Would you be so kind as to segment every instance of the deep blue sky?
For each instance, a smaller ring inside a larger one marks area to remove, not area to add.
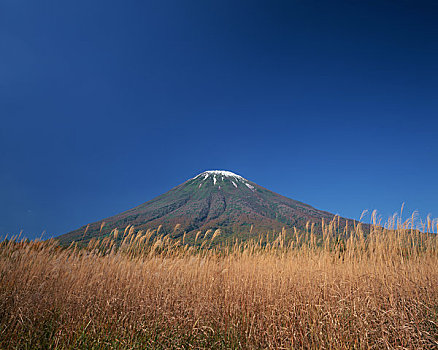
[[[377,209],[385,217],[397,211],[404,201],[408,211],[418,209],[422,215],[438,216],[438,136],[438,3],[434,1],[236,1],[185,1],[2,0],[0,9],[0,234],[23,231],[29,237],[57,235],[132,207],[153,198],[206,169],[228,169],[281,194],[347,217],[358,218],[364,209]]]

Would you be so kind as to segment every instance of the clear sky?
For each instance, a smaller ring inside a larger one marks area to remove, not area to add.
[[[364,209],[376,209],[385,217],[397,211],[405,201],[407,211],[418,209],[422,215],[438,216],[438,112],[438,1],[326,1],[301,0],[277,1],[190,1],[2,0],[0,9],[0,234],[23,231],[29,237],[57,235],[145,202],[207,169],[231,170],[273,191],[345,217],[358,218]]]

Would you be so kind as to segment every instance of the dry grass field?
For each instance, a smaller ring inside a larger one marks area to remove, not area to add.
[[[213,244],[220,232],[200,233],[196,239],[202,246],[186,246],[182,239],[176,242],[151,232],[138,232],[132,227],[122,232],[114,232],[103,240],[91,242],[87,248],[61,248],[53,241],[21,241],[14,239],[3,241],[0,246],[0,349],[103,349],[234,348],[255,349],[262,348],[285,349],[438,349],[438,240],[435,233],[419,233],[409,220],[403,223],[394,221],[385,227],[374,225],[365,236],[360,225],[340,229],[335,221],[323,224],[324,236],[312,234],[312,227],[289,238],[283,233],[255,241],[218,246]],[[424,226],[425,231],[435,232],[430,222]]]

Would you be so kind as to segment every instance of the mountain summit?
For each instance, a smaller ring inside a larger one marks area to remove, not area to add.
[[[248,236],[268,233],[273,231],[277,232],[283,228],[290,229],[294,227],[302,228],[309,222],[320,223],[321,219],[328,220],[333,219],[334,215],[330,213],[316,209],[306,204],[280,195],[262,187],[230,171],[216,170],[211,170],[203,172],[165,193],[134,208],[113,216],[82,227],[76,230],[58,237],[59,241],[64,244],[74,241],[85,243],[94,237],[104,237],[116,228],[123,231],[128,225],[133,225],[137,229],[160,229],[160,233],[169,234],[173,237],[177,238],[186,232],[189,237],[200,231],[220,229],[224,237],[234,237],[247,238]]]

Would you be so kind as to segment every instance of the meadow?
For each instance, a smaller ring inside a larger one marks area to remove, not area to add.
[[[429,219],[419,231],[412,218],[405,221],[393,219],[384,225],[375,223],[366,234],[361,223],[340,228],[337,221],[322,223],[322,234],[316,234],[309,223],[305,231],[289,235],[284,232],[263,236],[256,240],[215,244],[221,231],[196,234],[196,245],[187,245],[184,237],[177,241],[161,236],[155,231],[142,232],[130,227],[80,248],[74,244],[69,247],[60,247],[56,241],[28,241],[11,238],[0,243],[0,349],[194,349],[198,348],[239,349],[438,349],[438,242],[435,223]]]

